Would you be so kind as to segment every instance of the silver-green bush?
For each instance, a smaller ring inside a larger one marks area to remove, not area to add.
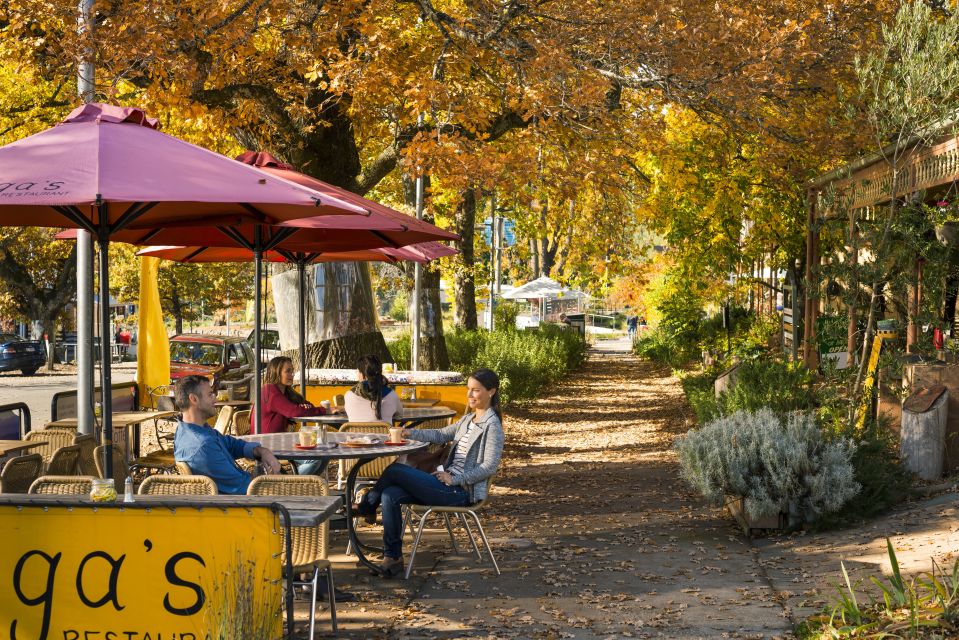
[[[861,486],[856,482],[852,462],[855,445],[848,439],[826,437],[811,414],[795,413],[780,419],[772,410],[764,408],[754,412],[740,411],[715,419],[699,430],[694,430],[679,439],[676,445],[684,479],[698,492],[715,504],[720,504],[726,495],[742,497],[745,508],[753,518],[792,512],[811,523],[823,514],[838,510],[859,492]]]

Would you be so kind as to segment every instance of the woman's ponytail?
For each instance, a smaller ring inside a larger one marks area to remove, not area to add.
[[[387,380],[382,372],[382,364],[378,357],[372,354],[368,354],[360,358],[357,362],[356,367],[364,376],[370,395],[370,400],[375,412],[376,419],[382,419],[381,407],[384,390],[387,384]]]

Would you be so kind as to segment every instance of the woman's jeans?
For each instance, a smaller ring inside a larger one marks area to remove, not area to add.
[[[384,556],[398,560],[402,555],[403,519],[401,504],[421,504],[435,506],[466,506],[469,502],[469,492],[460,486],[448,486],[430,474],[404,464],[393,463],[385,469],[380,478],[359,504],[361,516],[375,512],[377,503],[381,504],[384,533]]]

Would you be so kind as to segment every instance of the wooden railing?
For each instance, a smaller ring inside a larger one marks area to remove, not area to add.
[[[887,203],[894,192],[897,197],[904,197],[916,192],[948,184],[959,179],[959,138],[951,136],[929,146],[917,145],[906,151],[899,163],[899,170],[894,191],[892,187],[892,171],[887,161],[880,159],[856,172],[849,177],[837,180],[833,183],[838,200],[848,207],[855,209]],[[819,195],[820,210],[834,208],[824,200],[822,191]]]

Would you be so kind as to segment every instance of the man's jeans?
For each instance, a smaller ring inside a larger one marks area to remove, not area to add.
[[[384,532],[384,556],[398,560],[402,555],[403,522],[401,505],[411,503],[438,506],[466,506],[469,502],[469,492],[460,486],[448,486],[432,475],[407,465],[392,463],[383,473],[375,485],[364,497],[360,504],[360,515],[375,513],[376,505],[381,503]]]

